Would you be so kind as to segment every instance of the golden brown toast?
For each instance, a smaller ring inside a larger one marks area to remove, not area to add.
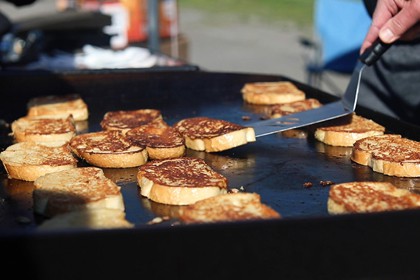
[[[138,146],[134,145],[128,141],[121,131],[117,130],[111,130],[107,131],[102,131],[83,134],[78,135],[72,138],[69,144],[72,151],[76,155],[87,162],[95,166],[109,168],[126,168],[138,166],[144,164],[148,158],[147,152],[144,146]]]
[[[336,146],[346,146],[351,147],[358,140],[369,136],[380,135],[384,134],[385,130],[385,127],[377,123],[372,120],[359,116],[353,113],[350,117],[350,121],[344,124],[323,126],[317,127],[314,135],[317,140],[329,145]]]
[[[323,105],[316,99],[312,98],[307,98],[309,99],[306,99],[289,103],[272,105],[271,107],[270,118],[278,118],[287,115],[304,111],[317,108]]]
[[[107,130],[120,130],[125,131],[136,127],[141,126],[150,122],[157,119],[161,119],[162,117],[160,110],[152,109],[139,109],[137,110],[125,110],[111,111],[106,113],[100,123],[102,129]]]
[[[72,116],[67,116],[67,118],[55,118],[33,117],[22,117],[12,122],[11,127],[12,133],[14,138],[16,142],[21,142],[28,141],[35,142],[70,141],[71,138],[76,135],[76,128]]]
[[[128,221],[124,211],[120,209],[102,208],[87,208],[89,209],[77,210],[56,215],[51,218],[44,221],[38,228],[38,230],[49,230],[72,229],[101,229],[124,228],[133,228],[134,224]]]
[[[139,171],[137,175],[137,181],[140,188],[140,194],[156,202],[175,205],[186,205],[191,204],[199,200],[227,192],[227,178],[215,171],[201,159],[188,157],[182,157],[178,158],[161,160],[153,160],[139,167]]]
[[[102,169],[95,167],[81,167],[47,174],[38,178],[34,182],[34,190],[33,194],[34,206],[34,212],[45,216],[50,217],[63,213],[80,210],[103,208],[117,209],[121,211],[125,210],[123,199],[119,186],[103,175]]]
[[[275,82],[262,82],[246,83],[241,90],[243,99],[248,103],[266,105],[275,104],[279,104],[288,103],[296,101],[303,100],[306,98],[306,94],[302,91],[293,83],[289,81],[277,81]]]
[[[420,208],[420,195],[409,191],[409,190],[397,188],[393,184],[386,182],[348,182],[346,183],[336,184],[330,187],[328,202],[328,213],[333,214],[358,213],[375,212],[397,210]]]
[[[276,219],[281,218],[280,214],[270,207],[262,203],[261,200],[260,195],[256,193],[230,193],[216,196],[201,200],[191,205],[179,209],[179,219],[185,223],[203,223],[247,220],[268,219]]]
[[[134,145],[141,146],[145,146],[150,159],[159,159],[174,158],[183,156],[185,152],[185,141],[183,136],[174,128],[168,125],[161,119],[158,119],[147,124],[131,129],[126,132],[126,138]]]
[[[351,159],[357,163],[369,166],[375,171],[389,176],[408,177],[420,177],[420,142],[401,137],[400,135],[386,134],[382,136],[369,137],[356,141],[353,147]]]
[[[45,174],[77,167],[77,160],[73,155],[68,146],[65,142],[49,142],[45,143],[25,142],[20,142],[7,147],[7,149],[0,153],[0,158],[10,178],[28,181],[32,181]]]
[[[28,109],[27,116],[31,117],[44,116],[50,116],[56,118],[65,118],[69,115],[72,115],[75,121],[82,121],[87,120],[89,114],[87,105],[81,97],[77,94],[68,94],[70,95],[56,96],[54,95],[38,97],[31,99],[28,103]]]
[[[216,152],[226,150],[252,142],[256,141],[254,129],[251,127],[247,127],[223,120],[205,117],[193,117],[178,121],[173,127],[185,138],[185,143],[186,147],[197,151]]]

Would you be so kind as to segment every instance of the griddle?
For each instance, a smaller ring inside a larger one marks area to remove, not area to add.
[[[376,173],[368,167],[352,163],[350,159],[351,148],[328,146],[313,139],[313,126],[304,129],[308,136],[304,138],[290,137],[281,133],[258,138],[256,142],[217,153],[207,153],[188,150],[187,155],[203,158],[208,164],[228,178],[229,187],[260,194],[263,202],[275,209],[282,215],[282,219],[270,221],[250,221],[196,225],[182,225],[176,219],[176,207],[154,203],[141,196],[135,180],[137,168],[119,169],[104,169],[106,175],[122,187],[127,219],[136,225],[133,229],[92,230],[66,229],[50,232],[37,231],[37,226],[44,219],[34,214],[32,208],[32,183],[9,179],[4,169],[0,169],[0,232],[1,252],[7,257],[4,266],[12,269],[15,276],[28,276],[32,279],[102,279],[132,279],[147,275],[174,278],[208,279],[274,276],[278,279],[393,279],[415,279],[419,272],[416,258],[409,258],[410,253],[419,251],[420,211],[413,210],[379,213],[330,216],[327,211],[327,202],[330,183],[369,180],[391,182],[400,187],[416,191],[420,186],[420,179],[398,178]],[[310,97],[317,98],[322,103],[334,102],[338,97],[284,76],[247,73],[205,72],[195,67],[175,67],[144,70],[99,70],[59,72],[33,71],[6,71],[0,74],[1,95],[0,110],[1,127],[0,142],[2,150],[12,143],[8,123],[26,114],[28,99],[38,96],[79,93],[88,105],[90,114],[84,132],[101,130],[99,122],[107,111],[152,108],[161,110],[164,120],[172,124],[181,119],[196,116],[205,116],[223,119],[244,125],[264,118],[265,107],[243,103],[240,91],[244,83],[287,80],[293,82]],[[374,120],[387,128],[387,133],[397,133],[414,140],[420,140],[420,128],[359,106],[355,113]],[[149,223],[154,217],[171,216],[162,223]],[[9,258],[13,252],[17,258]]]

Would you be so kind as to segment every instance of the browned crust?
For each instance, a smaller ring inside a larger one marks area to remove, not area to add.
[[[139,167],[138,177],[144,177],[158,184],[170,187],[185,187],[189,188],[206,187],[216,187],[226,189],[227,187],[227,178],[215,171],[201,159],[188,157],[182,157],[180,158],[151,161]]]
[[[74,136],[76,135],[76,129],[74,121],[72,116],[63,119],[57,118],[51,118],[29,117],[23,117],[16,120],[12,122],[11,127],[14,138],[16,142],[32,141],[33,142],[39,142],[62,141],[60,140],[68,141]]]
[[[70,142],[70,147],[76,155],[93,165],[101,167],[112,168],[125,168],[138,166],[144,164],[147,160],[148,155],[144,146],[136,146],[131,144],[125,137],[121,131],[115,130],[111,130],[109,131],[104,131],[88,133],[75,136]]]
[[[139,109],[137,110],[125,110],[111,111],[106,113],[100,123],[102,129],[107,130],[126,130],[134,128],[140,126],[144,125],[154,120],[162,118],[160,110],[152,109]]]
[[[262,82],[246,83],[241,90],[243,99],[247,102],[253,104],[263,104],[267,105],[272,104],[280,104],[292,102],[300,100],[304,100],[306,96],[304,92],[297,88],[296,85],[289,81],[277,81],[275,82]]]
[[[229,193],[227,194],[223,194],[198,201],[195,203],[179,209],[179,218],[182,222],[187,223],[221,222],[226,221],[253,220],[264,219],[277,219],[282,217],[277,211],[262,203],[260,197],[257,193]]]
[[[387,182],[350,182],[346,183],[338,184],[332,186],[329,192],[328,207],[329,214],[355,213],[374,212],[420,208],[420,195],[416,194],[404,189],[400,189]]]
[[[179,131],[182,135],[187,137],[193,140],[195,139],[212,138],[216,137],[236,131],[246,128],[245,126],[240,125],[230,122],[224,120],[211,118],[207,117],[193,117],[191,118],[184,119],[174,124],[174,128]]]
[[[352,146],[358,140],[367,137],[377,135],[382,135],[385,131],[385,127],[377,123],[372,120],[353,114],[351,118],[349,123],[338,125],[329,125],[331,126],[318,127],[315,131],[314,135],[317,140],[329,145],[336,146]]]
[[[304,111],[317,108],[323,105],[319,102],[319,100],[312,98],[308,98],[308,99],[282,104],[276,104],[271,106],[270,117],[271,118],[278,118],[287,115]]]

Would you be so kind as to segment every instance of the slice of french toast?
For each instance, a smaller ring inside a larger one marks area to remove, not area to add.
[[[342,124],[337,124],[322,126],[318,126],[315,131],[314,135],[317,140],[329,145],[336,146],[346,146],[351,147],[358,140],[369,136],[380,135],[384,134],[386,128],[370,119],[365,118],[354,113],[349,117],[349,121]]]
[[[137,175],[137,181],[140,188],[141,195],[159,203],[175,205],[186,205],[194,203],[199,200],[228,192],[227,191],[227,178],[215,171],[201,159],[188,157],[182,157],[173,159],[155,160],[151,161],[139,167],[139,171]]]
[[[160,110],[154,109],[140,109],[136,110],[125,110],[111,111],[106,113],[100,123],[103,130],[119,130],[126,131],[133,128],[144,125],[154,120],[158,119],[162,119],[162,115]]]
[[[278,118],[287,115],[304,111],[317,108],[323,105],[316,99],[314,98],[309,98],[307,99],[301,100],[289,103],[281,104],[276,104],[271,106],[270,116],[268,117],[273,118]]]
[[[102,208],[88,208],[81,210],[76,210],[55,215],[51,218],[47,219],[40,224],[37,229],[42,231],[51,230],[74,229],[102,229],[125,228],[133,228],[134,224],[130,222],[126,219],[125,211],[120,209]]]
[[[336,184],[331,186],[327,203],[328,211],[331,214],[362,213],[409,209],[416,209],[420,208],[420,195],[405,189],[401,189],[388,182],[345,182],[347,183]]]
[[[77,160],[73,155],[66,142],[60,141],[62,142],[48,142],[44,143],[26,142],[20,142],[7,147],[4,151],[0,153],[0,158],[8,174],[11,178],[27,181],[33,181],[39,177],[46,174],[63,170],[72,169],[77,167]]]
[[[38,178],[34,182],[33,200],[34,206],[34,212],[47,217],[52,217],[56,215],[73,211],[90,209],[103,208],[118,209],[124,212],[125,208],[122,194],[119,186],[105,176],[101,168],[94,167],[80,167],[47,174]]]
[[[282,217],[277,211],[262,203],[260,195],[256,193],[244,193],[238,192],[236,193],[229,193],[212,197],[206,199],[200,200],[193,204],[180,208],[179,213],[179,219],[185,223],[202,223],[225,222],[245,220],[272,219],[277,219]]]
[[[241,91],[244,102],[245,101],[252,104],[268,105],[273,104],[279,104],[288,103],[296,101],[303,100],[306,98],[306,94],[301,90],[293,83],[289,81],[276,81],[274,82],[259,82],[247,83],[242,87]]]
[[[69,115],[72,115],[75,121],[83,121],[88,119],[89,113],[87,105],[80,95],[76,94],[60,95],[50,95],[46,96],[36,97],[32,99],[28,102],[28,109],[27,116],[31,117],[46,116],[50,116],[54,118],[65,118]]]
[[[13,137],[16,142],[49,142],[64,141],[68,142],[72,137],[76,135],[76,129],[74,121],[71,115],[64,118],[34,117],[22,117],[12,122],[11,127]]]
[[[125,135],[128,141],[129,141],[134,145],[141,146],[145,146],[148,153],[149,159],[163,159],[180,157],[184,155],[186,150],[184,137],[174,128],[168,125],[161,119],[157,119],[144,125],[128,130]]]
[[[181,120],[174,124],[174,128],[185,138],[185,143],[186,147],[198,151],[215,152],[227,150],[239,146],[247,144],[247,143],[256,141],[254,129],[251,127],[247,127],[223,120],[206,117],[194,117]]]
[[[386,134],[381,137],[368,137],[355,142],[353,147],[351,159],[357,163],[370,166],[375,171],[389,176],[406,177],[420,177],[420,142],[419,142],[402,137],[399,135]]]
[[[94,166],[109,168],[124,168],[135,167],[144,164],[148,159],[147,151],[144,146],[133,145],[130,141],[128,141],[122,132],[118,130],[111,130],[107,131],[103,131],[87,133],[78,135],[72,138],[69,145],[74,154]]]

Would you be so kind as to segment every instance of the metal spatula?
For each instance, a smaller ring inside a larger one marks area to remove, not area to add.
[[[366,65],[370,66],[378,60],[381,56],[390,46],[378,40],[360,56],[357,64],[353,72],[349,83],[342,99],[337,101],[326,104],[318,108],[292,114],[277,118],[256,122],[249,125],[254,128],[256,137],[263,136],[287,130],[301,127],[341,117],[348,115],[354,112],[357,104],[361,76]]]

